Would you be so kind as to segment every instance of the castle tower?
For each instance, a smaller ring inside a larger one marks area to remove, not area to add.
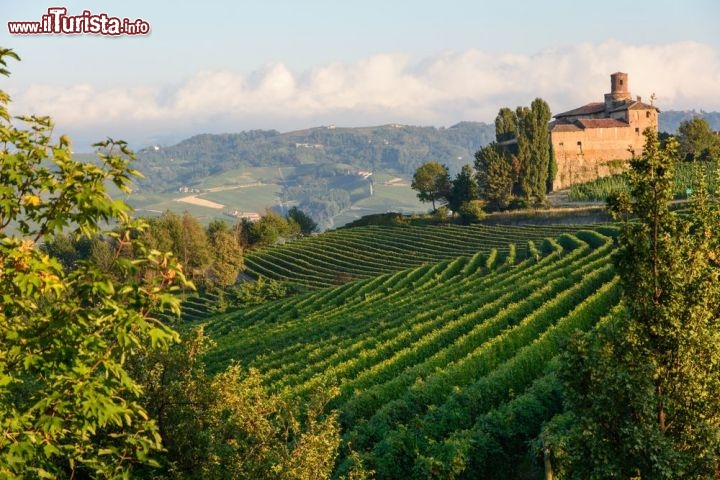
[[[628,73],[617,72],[612,74],[611,75],[611,93],[605,94],[605,107],[606,111],[609,111],[626,101],[632,100],[631,94],[629,93],[628,86]]]

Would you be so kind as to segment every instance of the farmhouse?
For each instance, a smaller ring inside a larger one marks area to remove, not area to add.
[[[631,159],[633,150],[637,155],[642,152],[644,141],[643,131],[649,126],[657,131],[659,110],[651,104],[643,103],[639,95],[634,101],[628,90],[628,73],[617,72],[611,75],[611,92],[606,94],[603,102],[590,103],[581,107],[555,115],[555,120],[549,124],[551,141],[558,168],[553,186],[555,190],[568,187],[573,184],[590,180],[622,171],[627,160]]]

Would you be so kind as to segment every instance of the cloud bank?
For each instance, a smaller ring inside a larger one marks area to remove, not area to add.
[[[416,125],[450,125],[463,120],[492,121],[500,106],[526,105],[536,97],[541,97],[549,103],[553,112],[560,112],[593,101],[600,101],[610,88],[608,75],[616,71],[628,72],[630,92],[648,99],[653,92],[660,109],[691,109],[720,110],[720,51],[704,44],[688,42],[659,45],[630,45],[610,41],[600,44],[579,44],[565,48],[545,50],[533,55],[508,54],[498,55],[475,49],[458,52],[443,52],[417,61],[401,54],[380,54],[349,64],[337,63],[317,66],[302,72],[293,72],[281,64],[271,64],[249,73],[226,71],[202,71],[175,85],[101,89],[87,83],[79,83],[71,87],[36,84],[10,91],[14,102],[12,111],[51,115],[57,123],[57,130],[71,134],[81,144],[111,136],[128,140],[137,148],[166,139],[175,139],[202,132],[231,132],[261,128],[273,128],[283,131],[321,125],[356,126],[399,122]]]

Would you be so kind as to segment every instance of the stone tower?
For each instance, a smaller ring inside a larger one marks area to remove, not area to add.
[[[609,112],[624,102],[632,100],[631,94],[629,93],[628,86],[628,73],[617,72],[612,74],[611,75],[611,93],[605,94],[605,108],[606,112]]]

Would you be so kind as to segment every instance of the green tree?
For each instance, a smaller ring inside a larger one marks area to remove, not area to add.
[[[512,196],[512,190],[514,182],[514,172],[509,153],[506,149],[494,142],[479,150],[475,155],[475,168],[477,171],[477,179],[480,198],[486,200],[490,209],[499,209],[506,208],[510,203]]]
[[[173,212],[167,211],[160,216],[149,220],[149,228],[145,234],[144,241],[148,246],[164,251],[171,251],[180,261],[184,270],[194,279],[199,280],[204,278],[205,272],[211,261],[208,245],[207,237],[204,230],[197,220],[188,212],[184,212],[182,218]]]
[[[303,235],[309,235],[318,230],[318,225],[311,217],[301,210],[296,206],[294,206],[289,209],[287,216],[287,219],[295,222],[299,226],[300,230]]]
[[[703,117],[696,116],[690,120],[682,121],[679,126],[677,138],[680,145],[680,158],[686,161],[703,160],[720,160],[720,136],[713,132],[708,123]]]
[[[548,182],[552,182],[555,178],[549,179],[549,171],[551,163],[550,151],[551,147],[548,126],[551,117],[551,113],[548,104],[540,98],[536,98],[529,107],[518,107],[516,114],[518,119],[518,159],[520,166],[519,183],[522,194],[529,200],[534,198],[541,202],[545,200]]]
[[[152,457],[161,447],[158,429],[140,403],[141,387],[128,373],[125,362],[136,353],[175,342],[177,335],[155,317],[167,309],[179,313],[179,303],[172,290],[187,283],[171,256],[148,250],[136,240],[144,225],[129,218],[129,207],[122,201],[109,198],[106,188],[110,182],[121,191],[129,194],[131,178],[138,174],[128,166],[133,156],[124,143],[110,140],[99,145],[98,162],[84,163],[72,158],[70,142],[64,135],[52,142],[53,123],[48,117],[9,117],[7,94],[0,91],[0,186],[0,297],[0,478],[35,478],[124,477],[135,463],[153,463]],[[64,265],[38,247],[39,242],[48,242],[63,231],[71,239],[91,240],[101,234],[113,238],[116,247],[112,275],[91,261],[75,259]],[[18,58],[11,50],[0,49],[0,73],[7,75],[6,59]],[[118,253],[129,246],[139,253],[132,261]],[[102,233],[103,224],[116,223],[115,231]],[[140,271],[153,272],[148,276],[139,276]]]
[[[417,191],[417,195],[420,200],[424,202],[432,202],[433,211],[436,211],[436,202],[447,197],[449,193],[450,187],[449,173],[447,167],[436,162],[429,162],[419,166],[413,177],[411,188]]]
[[[496,141],[499,143],[516,139],[518,135],[518,118],[515,112],[509,108],[503,106],[499,111],[496,117],[495,122]]]
[[[509,159],[507,162],[514,170],[513,182],[511,190],[515,195],[522,196],[528,202],[544,202],[546,198],[546,193],[550,191],[557,171],[549,135],[548,124],[551,118],[551,114],[548,104],[540,98],[536,98],[529,107],[518,106],[514,112],[506,107],[501,108],[495,121],[497,143],[495,148],[503,150],[502,155]],[[476,160],[479,155],[486,157],[492,152],[488,151],[476,153]],[[481,163],[480,168],[486,168]],[[503,174],[503,179],[508,177]]]
[[[224,230],[214,230],[210,236],[209,241],[209,245],[212,259],[210,265],[208,275],[211,281],[222,287],[227,287],[233,285],[236,281],[237,277],[244,265],[242,248],[238,242],[236,236],[225,228]]]
[[[282,396],[270,393],[262,384],[262,377],[254,370],[247,372],[234,364],[212,378],[207,375],[202,358],[213,345],[200,327],[183,334],[184,341],[166,352],[154,352],[141,360],[136,367],[145,387],[147,409],[160,425],[165,452],[162,472],[168,478],[296,479],[329,479],[340,444],[339,425],[336,412],[325,413],[328,400],[338,393],[336,388],[324,388],[312,397],[302,411]]]
[[[468,165],[464,165],[451,184],[450,191],[447,198],[448,202],[448,207],[454,212],[458,212],[463,204],[479,199],[479,189],[472,166]]]
[[[616,261],[624,292],[623,306],[591,332],[575,339],[559,373],[564,383],[568,414],[552,423],[546,432],[554,445],[557,469],[569,478],[716,478],[720,467],[720,256],[720,211],[717,194],[711,196],[701,184],[686,216],[671,211],[673,169],[677,143],[671,140],[661,149],[656,133],[646,130],[647,140],[641,157],[632,159],[629,177],[631,196],[616,197],[609,203],[614,214],[625,219]]]

